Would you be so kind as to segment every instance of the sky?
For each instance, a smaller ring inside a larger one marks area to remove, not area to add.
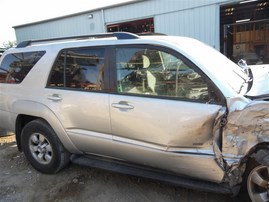
[[[131,0],[1,0],[0,5],[1,18],[0,23],[0,48],[4,42],[12,41],[16,41],[15,30],[11,27],[18,25],[35,22],[43,20],[71,14],[106,6],[130,1]]]

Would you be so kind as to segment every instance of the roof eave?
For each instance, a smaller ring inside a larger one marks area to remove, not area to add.
[[[101,7],[94,9],[80,12],[66,15],[53,18],[43,20],[30,23],[29,23],[18,25],[13,26],[12,28],[16,29],[17,28],[29,26],[42,23],[49,22],[66,18],[74,16],[82,15],[83,14],[88,14],[86,13],[102,10],[112,8],[126,5],[131,4],[133,4],[138,2],[147,1],[145,0],[131,0],[131,1],[115,4],[109,6]]]

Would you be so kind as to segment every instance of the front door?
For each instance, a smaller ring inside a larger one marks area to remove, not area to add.
[[[122,148],[121,152],[116,155],[121,158],[148,165],[174,171],[179,173],[196,175],[201,178],[212,178],[217,181],[222,178],[223,173],[214,160],[214,155],[212,146],[213,132],[213,127],[217,116],[222,106],[214,91],[215,89],[205,76],[191,63],[182,58],[177,54],[165,49],[156,47],[134,46],[136,47],[120,47],[116,48],[116,61],[117,93],[110,96],[111,126],[112,128],[113,140],[119,144],[119,148]],[[206,176],[210,171],[212,176]]]

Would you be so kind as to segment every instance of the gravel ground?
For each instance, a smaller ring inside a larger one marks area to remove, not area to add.
[[[29,164],[22,153],[18,152],[14,135],[9,136],[0,137],[0,202],[44,202],[62,202],[60,201],[73,202],[87,201],[96,202],[142,202],[217,202],[227,202],[232,200],[229,196],[218,194],[202,192],[180,188],[166,183],[155,181],[151,181],[144,179],[95,169],[72,164],[60,172],[54,175],[48,175],[42,174],[33,169]]]

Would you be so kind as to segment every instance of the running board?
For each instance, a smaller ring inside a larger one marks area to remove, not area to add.
[[[230,194],[234,195],[235,192],[230,188],[220,184],[209,182],[194,179],[180,176],[176,175],[163,171],[158,170],[153,168],[144,167],[139,165],[126,163],[121,161],[111,159],[103,158],[105,157],[90,156],[72,155],[71,158],[72,163],[90,167],[95,168],[106,170],[114,172],[126,174],[153,180],[157,180],[169,183],[178,186],[190,189],[193,189],[202,191],[219,193],[224,194]]]

